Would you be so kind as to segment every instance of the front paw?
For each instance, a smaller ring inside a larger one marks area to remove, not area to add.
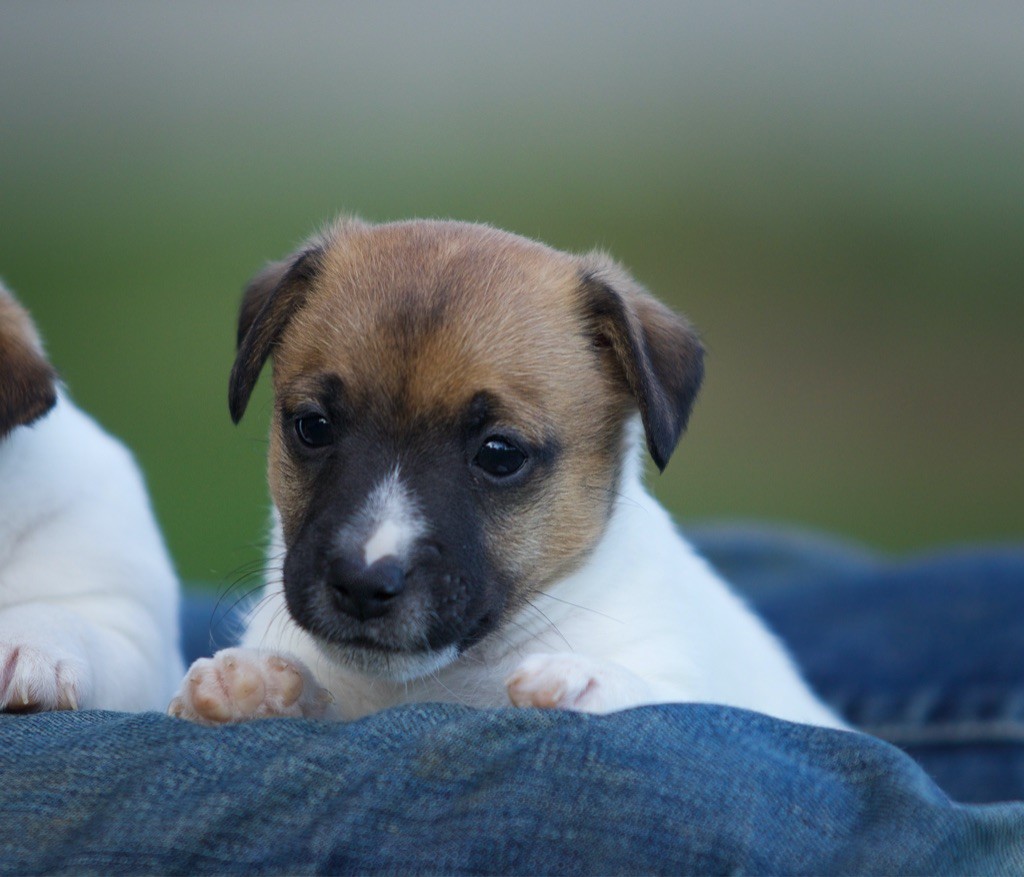
[[[538,654],[526,658],[507,680],[506,684],[510,700],[516,707],[530,707],[592,711],[587,707],[600,697],[600,666],[593,661],[570,654]]]
[[[518,707],[532,707],[598,713],[608,712],[650,702],[654,699],[646,682],[624,667],[611,662],[593,659],[570,653],[533,654],[524,660],[505,682],[511,703]]]
[[[86,663],[78,656],[54,644],[42,645],[14,642],[0,642],[0,712],[33,712],[78,709],[89,686],[90,674]]]
[[[318,718],[324,716],[331,701],[331,695],[318,684],[308,669],[298,660],[275,653],[239,648],[221,650],[211,658],[200,658],[192,664],[178,692],[168,707],[168,714],[209,726],[271,717],[295,717]]]

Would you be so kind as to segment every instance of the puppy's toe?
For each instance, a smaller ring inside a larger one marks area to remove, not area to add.
[[[81,658],[55,645],[46,646],[18,643],[0,643],[0,712],[31,712],[78,709],[88,688],[89,669]]]
[[[529,656],[505,682],[511,702],[518,707],[557,708],[584,711],[591,711],[599,701],[600,675],[600,666],[590,660],[569,654],[542,654]]]
[[[285,716],[316,718],[324,715],[331,701],[331,697],[299,660],[274,653],[263,653],[255,650],[235,648],[220,651],[213,658],[199,659],[190,668],[180,689],[168,707],[168,714],[202,724],[214,725],[260,718]]]

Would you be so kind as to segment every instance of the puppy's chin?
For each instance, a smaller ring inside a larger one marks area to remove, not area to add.
[[[433,674],[456,660],[460,652],[454,644],[434,650],[418,652],[401,652],[366,646],[332,643],[314,635],[317,648],[328,660],[351,668],[366,675],[393,682],[403,683]]]

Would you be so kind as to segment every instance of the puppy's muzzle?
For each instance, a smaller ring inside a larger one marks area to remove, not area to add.
[[[405,589],[406,575],[400,560],[394,556],[384,556],[367,567],[358,560],[341,555],[330,562],[327,570],[326,581],[335,604],[339,610],[360,622],[385,616],[391,612]]]

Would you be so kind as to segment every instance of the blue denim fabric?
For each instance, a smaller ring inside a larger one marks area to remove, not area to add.
[[[785,636],[817,688],[852,717],[903,748],[866,735],[798,726],[739,710],[703,705],[652,706],[603,717],[536,711],[476,711],[449,705],[405,706],[350,724],[278,720],[210,730],[154,714],[76,713],[0,717],[0,873],[519,873],[1024,874],[1024,803],[968,805],[949,800],[1024,799],[1024,550],[961,551],[895,563],[846,545],[778,532],[718,529],[696,535],[703,549]],[[212,601],[191,604],[187,621],[189,657],[208,651]],[[214,640],[221,646],[231,626],[219,619]]]
[[[5,873],[183,873],[852,874],[1018,874],[1024,871],[1024,805],[954,805],[907,756],[891,746],[863,735],[795,726],[743,711],[699,705],[642,708],[604,717],[536,711],[474,711],[447,704],[394,709],[349,725],[281,719],[211,730],[153,714],[56,714],[0,719],[4,808],[0,839],[0,869]]]

